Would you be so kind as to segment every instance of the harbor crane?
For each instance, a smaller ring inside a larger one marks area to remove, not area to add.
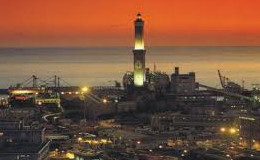
[[[242,87],[234,82],[230,81],[228,77],[222,76],[220,70],[218,70],[218,73],[220,81],[222,88],[223,89],[220,89],[208,86],[203,84],[199,84],[199,87],[205,88],[205,89],[219,93],[220,93],[227,96],[240,99],[240,100],[244,100],[251,103],[253,107],[254,106],[258,106],[258,105],[260,102],[259,92],[257,89],[260,87],[254,87],[256,88],[252,90],[250,94],[252,95],[250,96],[243,95],[243,91],[245,91],[245,90],[243,86]],[[255,84],[254,84],[254,86],[260,86]],[[243,83],[244,85],[244,82]]]

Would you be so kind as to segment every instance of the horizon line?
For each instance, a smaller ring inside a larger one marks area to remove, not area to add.
[[[134,46],[122,45],[101,46],[102,45],[98,46],[57,46],[59,45],[55,46],[51,45],[52,46],[29,46],[25,45],[27,46],[0,46],[0,49],[12,49],[31,48],[31,49],[36,48],[69,48],[71,49],[76,48],[114,48],[118,47],[123,48],[123,47],[128,48],[134,48]],[[157,47],[260,47],[260,43],[259,45],[150,45],[146,46],[146,48]]]

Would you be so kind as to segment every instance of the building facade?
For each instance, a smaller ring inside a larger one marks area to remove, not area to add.
[[[0,124],[0,159],[7,160],[46,160],[48,159],[49,147],[50,143],[49,141],[45,141],[44,136],[45,129],[36,128],[29,126],[24,126],[23,122],[15,121],[1,121]]]
[[[194,72],[190,72],[187,74],[180,74],[179,71],[179,67],[175,67],[175,71],[171,76],[171,89],[172,93],[181,94],[191,94],[195,92],[197,86],[195,78],[195,74]]]

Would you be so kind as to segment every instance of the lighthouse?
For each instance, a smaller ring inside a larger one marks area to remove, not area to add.
[[[137,87],[141,87],[144,85],[145,79],[145,55],[146,51],[144,47],[144,21],[143,21],[140,13],[138,13],[137,16],[136,20],[134,21],[135,29],[135,47],[133,51],[134,57],[134,85]]]

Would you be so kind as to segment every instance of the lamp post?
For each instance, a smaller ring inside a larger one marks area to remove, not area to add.
[[[105,104],[109,103],[108,99],[104,98],[105,99],[100,99],[100,98],[96,96],[91,93],[89,93],[89,88],[87,87],[82,87],[81,90],[80,99],[83,100],[84,104],[83,106],[84,108],[84,118],[86,123],[86,111],[88,111],[86,107],[87,104],[86,97],[90,98],[90,99],[99,104],[101,103]],[[94,112],[93,112],[94,115],[96,113]],[[90,113],[92,114],[92,112]]]
[[[86,121],[87,123],[86,116],[86,95],[85,95],[89,90],[89,88],[87,87],[82,87],[81,90],[82,95],[81,93],[82,97],[80,98],[83,99],[83,109],[84,123],[84,128],[86,128]]]
[[[86,128],[86,121],[87,123],[86,116],[86,97],[84,95],[84,99],[83,104],[84,102],[83,106],[84,106],[83,110],[84,120],[84,124]]]

